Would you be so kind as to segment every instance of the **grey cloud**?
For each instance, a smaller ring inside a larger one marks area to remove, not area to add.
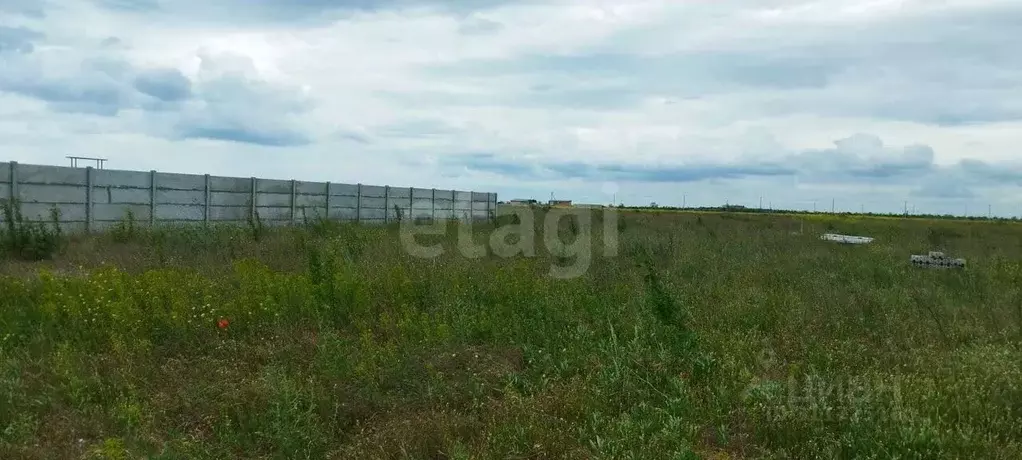
[[[1022,169],[1019,165],[993,164],[976,160],[967,160],[951,165],[935,165],[933,149],[924,145],[913,145],[898,149],[887,147],[874,135],[858,134],[835,142],[834,148],[795,152],[775,160],[753,160],[727,163],[703,162],[699,163],[650,165],[566,162],[526,160],[489,153],[473,153],[444,158],[442,164],[449,169],[465,168],[525,180],[545,180],[582,179],[593,181],[619,181],[639,183],[689,183],[713,180],[728,180],[793,177],[804,183],[850,183],[862,186],[875,185],[917,185],[913,195],[943,198],[968,198],[974,194],[973,188],[995,185],[1022,185]]]
[[[193,94],[203,103],[190,106],[175,127],[176,135],[183,138],[205,138],[272,146],[306,145],[312,140],[302,126],[293,120],[294,116],[304,114],[313,107],[313,103],[298,91],[249,78],[236,72],[232,72],[193,86]],[[229,64],[240,62],[236,56],[222,56]],[[211,62],[209,67],[216,68],[224,67]]]
[[[668,94],[680,97],[700,96],[748,88],[781,89],[825,87],[831,76],[841,71],[841,64],[825,57],[763,55],[759,53],[724,53],[697,52],[647,56],[621,53],[592,52],[572,55],[538,54],[514,59],[479,59],[432,66],[424,69],[425,73],[446,78],[474,78],[481,79],[510,76],[529,77],[539,85],[550,85],[538,97],[556,103],[589,98],[590,94],[576,90],[579,81],[589,82],[597,93],[641,95]],[[641,97],[620,98],[622,103],[637,102]],[[521,93],[512,96],[534,97],[538,94]]]
[[[513,1],[509,0],[464,0],[454,1],[432,0],[305,0],[301,1],[279,0],[223,0],[216,2],[201,0],[92,0],[96,5],[114,10],[163,15],[195,20],[238,23],[287,22],[322,23],[345,18],[355,13],[407,9],[427,9],[446,14],[461,16],[509,4],[519,4],[536,0]]]
[[[22,27],[10,27],[0,25],[0,54],[8,52],[25,54],[34,52],[34,42],[41,40],[46,36],[43,33]]]
[[[44,7],[47,2],[44,0],[0,0],[0,12],[9,14],[27,16],[25,17],[40,18],[45,17]]]
[[[28,55],[19,59],[0,62],[0,89],[45,101],[51,110],[114,117],[127,109],[141,110],[152,133],[171,138],[206,138],[273,146],[300,145],[312,142],[305,129],[293,118],[308,111],[313,105],[300,92],[253,78],[245,75],[245,59],[231,55],[203,56],[204,78],[195,83],[175,69],[139,69],[122,60],[109,58],[91,58],[83,60],[77,68],[72,67],[57,75]]]
[[[334,139],[344,140],[366,145],[371,144],[375,141],[370,136],[360,130],[348,129],[339,129],[334,135]]]
[[[255,129],[251,127],[205,122],[207,123],[185,123],[177,127],[179,138],[205,139],[252,144],[274,147],[296,146],[310,144],[310,140],[307,136],[297,131],[285,129]]]
[[[390,94],[410,103],[497,105],[617,110],[634,108],[653,96],[673,100],[742,94],[733,110],[752,116],[807,114],[865,117],[946,126],[1022,120],[1022,55],[1014,50],[1022,24],[1022,3],[997,3],[923,13],[912,12],[867,23],[811,25],[802,28],[753,30],[747,38],[720,43],[711,50],[642,55],[613,51],[622,49],[621,37],[640,33],[631,29],[575,54],[540,54],[506,59],[470,60],[421,68],[424,74],[485,88],[499,78],[502,82],[502,94]],[[664,32],[678,29],[671,16],[662,26]],[[657,30],[644,29],[641,34],[656,36]],[[655,40],[642,43],[655,46]]]
[[[142,72],[135,78],[134,86],[138,91],[163,101],[178,101],[186,99],[191,96],[191,81],[179,71],[175,69],[154,69]]]
[[[505,27],[501,23],[481,17],[473,15],[460,21],[458,31],[464,35],[484,35],[494,33],[499,31]]]
[[[119,64],[105,60],[88,60],[82,63],[79,74],[68,76],[48,76],[33,68],[18,72],[14,71],[5,74],[5,78],[0,78],[0,89],[21,94],[47,102],[51,109],[60,112],[85,113],[106,116],[114,116],[132,104],[132,95],[129,88],[119,78],[123,69]]]
[[[430,119],[411,119],[380,126],[374,130],[374,134],[379,137],[392,138],[420,139],[450,136],[461,134],[463,131],[452,126],[442,121]]]

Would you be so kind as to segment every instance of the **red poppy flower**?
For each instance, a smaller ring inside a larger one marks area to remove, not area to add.
[[[228,327],[229,323],[229,321],[225,318],[220,318],[222,319],[218,320],[217,325],[220,329],[224,329]]]

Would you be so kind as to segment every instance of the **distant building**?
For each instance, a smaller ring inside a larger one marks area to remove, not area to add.
[[[522,206],[527,206],[537,204],[537,200],[531,199],[513,199],[509,201],[509,205]]]
[[[551,206],[569,207],[573,205],[571,200],[550,200],[548,204]]]

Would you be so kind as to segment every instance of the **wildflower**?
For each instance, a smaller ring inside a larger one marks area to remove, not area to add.
[[[229,323],[229,322],[226,318],[222,318],[218,320],[217,325],[220,329],[224,329],[228,327]]]

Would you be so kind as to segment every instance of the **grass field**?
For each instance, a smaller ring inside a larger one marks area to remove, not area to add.
[[[322,223],[295,229],[210,228],[118,231],[111,235],[75,238],[53,261],[0,261],[0,459],[448,458],[452,459],[571,458],[693,459],[782,458],[1022,458],[1022,228],[1019,224],[730,214],[635,213],[616,216],[617,256],[605,256],[602,218],[594,220],[593,257],[583,275],[562,280],[548,275],[552,264],[571,264],[570,256],[538,246],[535,257],[465,256],[454,249],[457,230],[429,238],[446,243],[446,253],[433,259],[411,257],[402,245],[397,230]],[[967,270],[939,271],[910,267],[909,255],[938,249],[968,260]],[[874,244],[848,247],[818,240],[825,231],[874,236]],[[564,222],[558,230],[565,239],[587,237],[586,226]],[[494,224],[473,228],[478,241],[486,240]]]

